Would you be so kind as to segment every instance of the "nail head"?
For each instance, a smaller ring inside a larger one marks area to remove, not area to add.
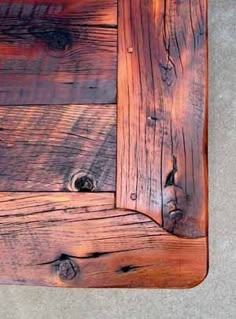
[[[137,194],[136,193],[132,193],[130,197],[132,201],[133,200],[136,200],[137,198]]]

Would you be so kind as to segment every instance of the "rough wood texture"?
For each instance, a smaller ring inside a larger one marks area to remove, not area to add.
[[[0,74],[1,78],[0,105],[61,104],[116,103],[117,26],[117,0],[102,0],[98,1],[92,0],[77,1],[71,0],[8,0],[0,2]]]
[[[149,218],[143,215],[132,211],[118,210],[113,209],[115,203],[114,194],[95,194],[57,193],[51,194],[9,193],[0,195],[1,210],[0,215],[0,248],[1,252],[0,279],[2,283],[28,284],[54,286],[87,287],[193,287],[203,280],[207,272],[207,251],[206,238],[192,239],[182,239],[168,233]]]
[[[116,105],[110,105],[90,106],[82,105],[56,106],[40,107],[36,106],[24,107],[0,107],[0,191],[65,191],[70,190],[74,191],[82,187],[84,191],[88,190],[99,191],[115,191],[116,157]],[[92,185],[86,185],[85,179],[79,187],[79,179],[87,176],[87,183],[91,181]]]
[[[208,269],[207,220],[207,160],[206,155],[207,137],[207,46],[206,23],[207,0],[119,0],[118,119],[116,113],[115,98],[117,38],[116,14],[117,2],[110,0],[85,0],[81,1],[51,0],[14,0],[0,1],[0,103],[9,105],[0,106],[0,192],[0,214],[0,283],[6,283],[77,287],[155,287],[186,288],[195,286],[205,278]],[[115,189],[116,124],[118,120],[117,185]],[[81,105],[85,100],[87,105]]]
[[[207,41],[206,24],[207,0],[185,0],[181,1],[169,0],[156,1],[136,0],[119,0],[119,43],[118,86],[118,159],[117,206],[121,208],[132,209],[149,215],[167,230],[175,234],[190,237],[205,236],[207,227],[207,113]]]

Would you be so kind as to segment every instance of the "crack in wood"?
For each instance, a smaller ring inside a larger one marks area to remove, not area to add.
[[[172,170],[168,175],[166,179],[165,186],[165,188],[169,186],[174,186],[172,185],[176,186],[175,179],[175,174],[177,173],[178,169],[177,163],[177,159],[173,154],[173,158],[172,162],[173,164],[173,168]]]
[[[116,272],[121,273],[127,273],[135,271],[140,268],[139,266],[131,265],[125,265],[127,266],[122,266],[119,268],[118,268]]]

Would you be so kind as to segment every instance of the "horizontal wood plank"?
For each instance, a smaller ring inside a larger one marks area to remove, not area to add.
[[[197,237],[206,235],[207,227],[207,93],[207,0],[184,0],[180,1],[166,0],[155,1],[137,0],[119,0],[119,47],[118,70],[118,142],[117,185],[117,207],[136,210],[149,215],[167,230],[186,237]]]
[[[117,2],[113,0],[100,0],[70,1],[61,0],[45,2],[33,0],[15,1],[7,0],[0,4],[0,105],[63,104],[85,104],[116,103],[117,38]]]
[[[64,15],[67,17],[75,18],[79,18],[80,24],[104,25],[117,26],[117,0],[85,0],[81,1],[67,0],[5,0],[0,2],[0,15],[7,17],[22,17],[26,18],[30,15],[34,17],[47,17]]]
[[[115,191],[116,157],[116,105],[110,105],[90,106],[84,105],[66,106],[31,106],[26,108],[22,106],[14,107],[0,107],[0,191],[74,191],[78,190],[107,191]]]
[[[6,284],[24,284],[54,286],[83,287],[172,287],[185,288],[194,286],[203,280],[207,272],[207,243],[206,238],[192,239],[185,239],[169,234],[148,217],[134,211],[118,210],[113,209],[115,202],[114,194],[41,193],[37,194],[23,193],[0,193],[0,248],[1,252],[0,269],[0,282]]]

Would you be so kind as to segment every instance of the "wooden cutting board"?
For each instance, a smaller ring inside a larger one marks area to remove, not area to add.
[[[201,283],[208,273],[207,216],[208,212],[207,147],[207,0],[0,0],[0,251],[0,283],[14,284],[79,287],[132,287],[189,288]]]

